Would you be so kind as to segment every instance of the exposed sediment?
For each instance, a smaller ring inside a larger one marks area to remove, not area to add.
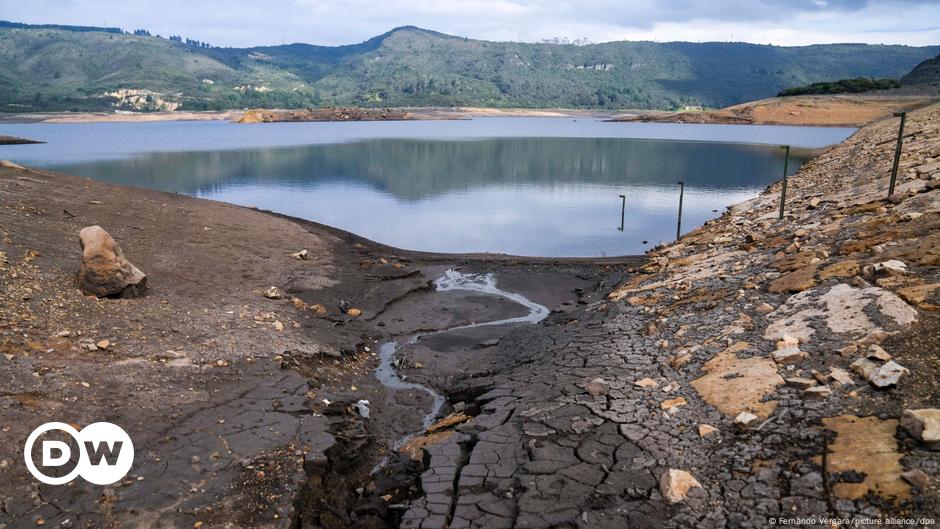
[[[407,112],[399,109],[343,108],[331,107],[311,108],[299,110],[268,110],[262,109],[248,110],[236,121],[240,123],[302,122],[319,121],[396,121],[417,119]]]
[[[891,116],[893,112],[921,108],[937,100],[935,96],[852,95],[812,95],[769,98],[714,110],[698,110],[675,112],[653,112],[617,118],[613,121],[629,121],[669,123],[716,124],[736,124],[858,127]]]
[[[785,219],[777,220],[779,183],[630,268],[617,264],[426,256],[385,248],[312,224],[232,206],[20,168],[0,167],[1,344],[0,403],[6,426],[0,437],[0,524],[116,527],[131,524],[200,527],[767,527],[771,517],[834,517],[871,520],[887,516],[940,518],[940,453],[903,421],[904,411],[936,408],[940,402],[940,287],[940,106],[909,114],[896,194],[886,197],[897,124],[893,119],[872,124],[804,166],[789,182]],[[20,463],[19,445],[36,424],[62,419],[82,424],[103,418],[125,426],[140,457],[128,479],[103,491],[82,482],[66,488],[36,486]],[[148,294],[136,300],[91,300],[77,290],[77,229],[90,224],[104,225],[148,277]],[[419,390],[389,391],[374,380],[378,346],[386,341],[429,332],[425,339],[400,346],[398,373],[446,397],[442,415],[455,414],[402,455],[391,452],[400,436],[420,429],[432,397]],[[473,292],[434,292],[426,286],[452,266],[473,273],[494,273],[502,290],[516,292],[552,310],[539,324],[457,328],[474,322],[519,318],[527,312],[514,303]],[[357,400],[370,400],[369,418],[357,414]],[[390,463],[378,474],[370,472],[387,455]],[[274,285],[280,300],[262,295]],[[292,256],[305,247],[307,260]]]
[[[939,512],[936,482],[939,454],[896,427],[904,409],[937,405],[940,388],[935,352],[940,342],[935,284],[940,280],[940,107],[910,114],[896,193],[889,201],[886,191],[898,122],[889,119],[868,127],[807,165],[791,179],[785,219],[777,220],[780,184],[674,243],[651,253],[649,262],[602,300],[568,314],[550,317],[538,329],[520,328],[499,341],[497,355],[502,361],[488,392],[473,400],[482,413],[456,430],[474,440],[454,490],[457,505],[448,527],[767,527],[771,518],[841,518],[872,520],[887,516],[936,518]],[[668,502],[657,485],[669,469],[688,471],[701,485],[680,502]],[[884,371],[892,361],[903,368],[894,384],[884,387],[856,367],[861,359]],[[930,486],[914,489],[900,474],[919,470],[931,476]],[[443,527],[431,517],[414,527]],[[880,265],[892,259],[902,264]]]

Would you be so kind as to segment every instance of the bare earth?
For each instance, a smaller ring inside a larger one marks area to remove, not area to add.
[[[70,112],[46,113],[0,114],[0,123],[75,123],[108,122],[169,121],[189,121],[220,120],[251,123],[277,121],[345,121],[413,119],[422,120],[447,119],[464,119],[476,117],[580,117],[607,118],[613,116],[614,111],[599,111],[572,109],[506,109],[459,107],[435,108],[416,108],[372,109],[348,108],[335,108],[304,110],[289,110],[267,109],[192,112],[182,111],[166,112],[74,113]],[[304,113],[310,114],[305,118]]]
[[[897,119],[877,121],[807,164],[789,182],[786,217],[778,221],[779,184],[642,260],[572,261],[416,254],[388,248],[327,227],[239,207],[2,164],[0,175],[0,527],[88,527],[477,528],[768,527],[771,518],[912,519],[924,527],[940,517],[940,454],[899,424],[904,409],[938,408],[940,392],[940,104],[909,115],[896,194],[886,197]],[[103,419],[124,426],[136,445],[136,461],[127,479],[105,488],[77,480],[68,486],[40,486],[26,471],[20,447],[33,427],[54,420],[84,425]],[[139,299],[89,299],[77,290],[78,230],[94,223],[110,231],[148,278],[149,292]],[[435,292],[430,282],[450,268],[495,274],[498,286],[549,307],[551,313],[539,323],[449,330],[408,342],[413,334],[520,315],[520,306],[508,299],[468,292]],[[390,449],[401,435],[419,431],[432,399],[422,391],[388,389],[373,377],[378,347],[389,339],[401,340],[397,372],[446,396],[443,423],[418,437],[408,455]],[[868,379],[888,358],[903,367],[895,384],[879,389]],[[369,418],[360,417],[353,405],[362,398],[370,402]],[[261,296],[272,285],[285,292],[279,300]],[[748,424],[735,424],[742,411],[755,416]],[[290,256],[302,248],[309,251],[308,261]]]
[[[799,96],[765,99],[733,106],[718,110],[695,112],[651,113],[617,117],[615,121],[639,121],[644,122],[779,125],[857,127],[890,116],[897,111],[921,108],[935,101],[937,97],[910,96],[826,95],[822,96]]]

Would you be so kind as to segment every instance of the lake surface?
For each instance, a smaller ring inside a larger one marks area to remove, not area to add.
[[[95,123],[85,124],[0,124],[0,133],[46,141],[39,145],[0,146],[0,158],[111,182],[151,188],[263,208],[331,225],[389,245],[416,250],[448,252],[493,252],[539,256],[605,256],[639,254],[657,243],[675,239],[680,180],[685,182],[682,225],[684,233],[716,216],[729,205],[752,197],[783,174],[783,144],[813,148],[837,143],[855,131],[847,128],[612,123],[580,118],[485,118],[455,121],[235,124],[220,122]],[[790,174],[805,160],[791,154]],[[622,231],[620,194],[627,197]]]

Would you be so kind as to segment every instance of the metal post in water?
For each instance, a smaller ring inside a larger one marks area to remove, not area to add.
[[[684,182],[680,181],[676,183],[680,186],[680,192],[679,203],[677,224],[676,239],[677,241],[680,237],[681,233],[682,207],[683,205],[684,187]]]
[[[783,175],[782,187],[778,219],[782,220],[784,217],[785,204],[787,187],[788,179],[787,180],[788,162],[790,149],[790,145],[784,145],[780,147],[785,150],[785,157]]]
[[[888,194],[889,198],[894,192],[897,174],[902,147],[903,139],[903,133],[907,112],[903,111],[894,113],[894,117],[900,117],[900,121],[898,133],[897,142],[890,181]]]
[[[621,221],[620,228],[619,226],[619,231],[624,231],[625,206],[625,195],[622,194],[618,196],[622,199]]]

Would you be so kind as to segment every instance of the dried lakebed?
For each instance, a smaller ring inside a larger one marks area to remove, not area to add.
[[[424,337],[483,327],[522,324],[534,324],[545,318],[549,313],[549,309],[542,305],[532,302],[524,296],[498,288],[496,279],[493,274],[466,274],[453,270],[447,270],[443,276],[434,281],[437,292],[466,291],[504,298],[525,307],[528,311],[526,315],[460,325],[436,331],[411,335],[403,343],[414,346]],[[399,340],[392,340],[381,344],[379,351],[379,366],[375,369],[376,377],[384,386],[393,390],[418,390],[426,393],[432,397],[433,403],[422,421],[422,429],[429,429],[439,415],[446,402],[446,398],[428,386],[407,381],[396,371],[396,367],[403,365],[402,359],[395,357],[399,350]],[[397,450],[417,434],[411,433],[401,438],[392,446]]]
[[[873,524],[882,519],[940,519],[940,455],[926,433],[908,425],[914,413],[940,403],[937,350],[940,339],[940,107],[910,113],[896,196],[886,200],[897,122],[878,122],[810,162],[789,183],[786,219],[778,220],[779,186],[654,253],[644,263],[548,263],[489,256],[423,256],[370,243],[320,226],[231,206],[31,170],[2,167],[2,282],[4,354],[0,366],[8,386],[0,399],[8,429],[0,430],[0,485],[0,522],[9,526],[156,527],[370,527],[757,528],[784,518],[841,518]],[[32,487],[16,450],[36,423],[64,416],[82,425],[102,417],[126,427],[141,455],[128,480],[105,491],[81,482],[69,487]],[[151,294],[135,300],[88,300],[75,288],[75,232],[95,222],[110,228],[134,262],[147,272]],[[391,449],[399,438],[420,429],[434,398],[419,387],[391,390],[376,379],[380,345],[398,338],[401,376],[446,398],[441,415],[467,417],[413,439],[418,448],[405,456]],[[433,282],[449,269],[494,276],[500,288],[552,309],[539,323],[442,329],[527,316],[529,309],[508,299],[468,290],[436,291]],[[896,382],[882,388],[880,372],[895,364]],[[372,402],[369,419],[354,412],[358,399]],[[88,339],[109,339],[109,349],[90,351]],[[274,284],[285,292],[279,300],[261,295]],[[370,470],[386,455],[390,462],[374,475]],[[308,261],[290,256],[308,248]]]

